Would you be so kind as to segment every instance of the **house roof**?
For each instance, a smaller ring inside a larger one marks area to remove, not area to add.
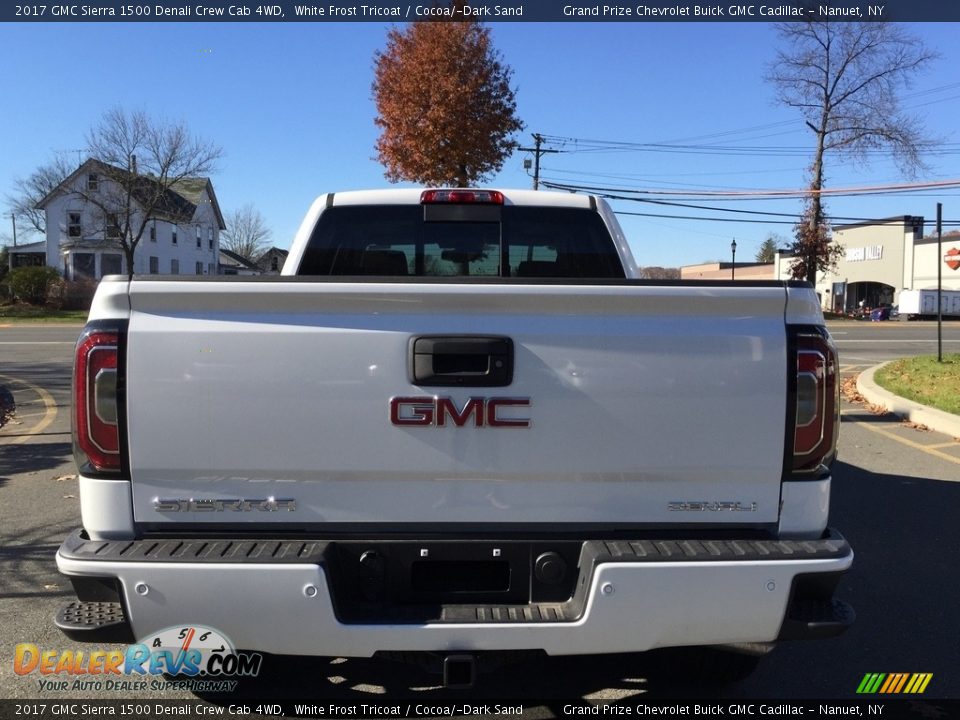
[[[221,247],[219,250],[220,256],[220,264],[230,267],[238,267],[259,272],[260,268],[256,265],[237,253]]]
[[[162,195],[158,200],[156,210],[158,214],[177,222],[190,222],[203,198],[204,190],[208,194],[220,230],[225,229],[225,223],[209,178],[186,178],[174,183],[170,188],[162,188]],[[55,197],[61,194],[73,192],[72,187],[77,178],[86,173],[98,171],[107,175],[135,177],[136,182],[132,183],[131,194],[142,206],[151,202],[159,184],[148,175],[134,175],[128,171],[102,162],[94,158],[89,158],[69,176],[37,204],[37,209],[43,209]]]
[[[45,240],[27,244],[22,244],[15,246],[7,246],[8,253],[46,253],[46,248],[47,244]]]
[[[259,263],[271,257],[276,256],[285,259],[289,254],[289,250],[278,248],[274,246],[266,250],[258,257],[257,262]]]
[[[219,229],[223,230],[226,226],[211,182],[209,178],[187,178],[180,181],[173,186],[177,193],[192,203],[194,207],[200,204],[204,199],[204,190],[210,199],[218,224]]]

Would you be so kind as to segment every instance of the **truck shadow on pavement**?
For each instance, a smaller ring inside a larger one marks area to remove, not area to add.
[[[956,547],[960,547],[960,524],[956,523],[956,508],[960,506],[960,483],[872,472],[844,462],[835,463],[830,523],[849,539],[856,554],[852,570],[839,582],[838,597],[854,605],[859,618],[847,633],[832,639],[784,643],[762,661],[756,673],[745,681],[724,686],[708,684],[674,671],[661,650],[645,654],[555,657],[537,656],[481,676],[473,690],[444,689],[439,677],[413,666],[377,659],[269,658],[264,672],[256,680],[242,680],[233,698],[342,700],[355,703],[414,702],[522,701],[525,711],[535,707],[534,716],[561,716],[564,702],[585,699],[591,702],[630,705],[649,699],[778,698],[855,697],[856,686],[865,671],[877,667],[915,667],[935,674],[939,697],[960,697],[960,681],[955,672],[955,629],[960,613],[952,599],[960,596],[960,578],[954,568]],[[230,701],[212,696],[200,696],[218,705]]]
[[[646,699],[719,697],[723,687],[685,682],[671,671],[673,664],[661,650],[649,653],[556,657],[524,655],[523,659],[479,676],[476,685],[469,689],[444,689],[440,676],[413,665],[375,658],[300,658],[268,656],[263,672],[254,680],[240,680],[236,692],[228,696],[197,694],[201,698],[214,704],[236,703],[238,699],[325,701],[341,701],[353,704],[412,703],[477,703],[522,704],[525,712],[539,706],[551,710],[553,716],[561,717],[563,704],[584,699],[610,705],[638,703]]]
[[[72,446],[70,442],[30,442],[16,445],[11,444],[0,446],[0,467],[6,476],[24,473],[31,473],[38,474],[43,471],[59,468],[72,459]]]
[[[855,669],[866,672],[867,667],[901,667],[905,663],[923,667],[936,675],[938,697],[960,697],[960,679],[956,672],[956,628],[960,623],[960,606],[954,601],[960,594],[960,574],[956,572],[957,550],[960,546],[960,525],[957,521],[957,510],[960,506],[960,482],[873,472],[839,461],[833,467],[830,525],[839,529],[855,550],[854,564],[838,586],[838,597],[854,606],[858,619],[846,633],[834,640],[790,645],[802,664],[813,663],[809,683],[829,693],[840,677],[849,676],[840,693],[847,696],[857,681]]]

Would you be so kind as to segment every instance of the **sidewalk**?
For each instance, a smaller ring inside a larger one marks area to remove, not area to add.
[[[888,363],[882,363],[861,373],[857,380],[857,390],[869,403],[886,408],[891,412],[910,421],[955,438],[960,438],[960,416],[923,405],[896,395],[880,387],[874,380],[874,374]]]

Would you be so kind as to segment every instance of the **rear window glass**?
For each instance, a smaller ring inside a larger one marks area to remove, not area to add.
[[[625,276],[613,242],[598,213],[587,209],[502,206],[482,206],[459,213],[429,213],[420,205],[368,205],[330,208],[322,214],[310,240],[298,273],[302,275],[478,277],[577,278],[621,278]]]

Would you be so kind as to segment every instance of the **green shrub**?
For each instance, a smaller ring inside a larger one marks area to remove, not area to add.
[[[40,266],[18,267],[9,273],[8,282],[10,289],[15,299],[34,305],[43,305],[47,300],[51,286],[61,278],[58,272],[55,268]]]
[[[98,284],[97,281],[89,279],[82,279],[74,282],[64,282],[60,291],[60,297],[61,301],[59,307],[65,310],[89,310]]]

